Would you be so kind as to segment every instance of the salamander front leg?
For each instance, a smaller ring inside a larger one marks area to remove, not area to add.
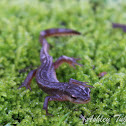
[[[60,97],[56,96],[47,96],[45,99],[43,107],[43,109],[47,110],[46,111],[46,115],[50,115],[53,116],[52,114],[48,113],[48,101],[66,101],[65,97],[61,97],[60,95]]]
[[[59,57],[54,64],[54,68],[57,69],[61,64],[65,62],[69,64],[71,66],[75,68],[75,65],[83,66],[83,65],[76,62],[81,59],[79,58],[75,58],[69,57],[62,55],[64,56]]]
[[[75,84],[80,85],[86,87],[93,88],[93,86],[89,85],[86,84],[89,82],[82,82],[71,78],[69,81],[69,84]]]
[[[24,87],[26,87],[26,89],[30,89],[31,91],[31,89],[30,85],[33,78],[34,77],[37,70],[37,69],[30,71],[27,76],[23,83],[22,84],[18,89]]]

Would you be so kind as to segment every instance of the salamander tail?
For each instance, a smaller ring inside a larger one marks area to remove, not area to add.
[[[47,37],[54,36],[60,36],[73,35],[80,35],[81,33],[77,31],[69,29],[61,28],[55,28],[53,29],[48,29],[40,32],[40,43],[43,44],[43,39]]]

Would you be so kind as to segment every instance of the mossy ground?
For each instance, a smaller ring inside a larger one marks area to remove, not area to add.
[[[85,115],[86,119],[92,116],[96,117],[100,115],[104,118],[110,118],[109,122],[86,122],[85,125],[126,125],[126,50],[126,34],[120,29],[112,29],[111,22],[126,23],[126,2],[119,3],[114,1],[106,0],[100,1],[96,0],[91,1],[85,0],[65,0],[61,1],[55,0],[54,1],[48,0],[35,0],[37,1],[29,0],[1,0],[0,3],[0,126],[3,125],[9,126],[14,124],[20,126],[36,126],[40,125],[47,126],[84,126],[83,121],[80,117],[81,115]],[[47,41],[51,44],[50,55],[54,57],[54,60],[63,54],[72,57],[79,57],[83,59],[79,62],[85,66],[81,67],[77,66],[77,69],[69,68],[68,64],[64,64],[56,71],[59,80],[63,82],[67,81],[72,78],[82,81],[87,81],[96,88],[91,89],[91,100],[89,104],[78,105],[67,102],[49,102],[49,112],[53,114],[53,117],[49,117],[45,116],[45,111],[42,109],[44,98],[48,95],[39,89],[34,78],[31,85],[33,91],[25,90],[25,88],[17,89],[21,84],[29,72],[19,73],[20,70],[30,66],[40,66],[39,52],[41,47],[38,40],[40,31],[49,28],[71,28],[80,31],[83,35],[72,37],[50,38]],[[107,74],[99,80],[98,74],[105,71]],[[118,122],[114,116],[118,114],[123,120]],[[91,68],[95,65],[95,69]]]

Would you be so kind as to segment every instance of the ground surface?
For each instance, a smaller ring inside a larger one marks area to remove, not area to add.
[[[56,0],[52,1],[48,0],[35,0],[37,1],[29,0],[1,0],[0,3],[0,126],[3,125],[10,126],[16,124],[19,126],[36,126],[40,125],[47,126],[83,126],[83,114],[86,120],[85,125],[126,125],[126,34],[120,29],[112,29],[111,22],[126,23],[126,2],[121,2],[103,1],[101,2],[96,0],[91,1],[83,0],[66,0],[60,1]],[[76,69],[70,68],[67,64],[63,64],[56,72],[59,80],[63,82],[67,81],[72,78],[82,81],[87,81],[96,88],[91,89],[91,103],[80,105],[73,104],[69,102],[49,102],[49,112],[53,114],[53,117],[49,117],[45,116],[45,111],[42,109],[44,98],[48,95],[39,89],[34,78],[32,82],[32,91],[26,90],[23,88],[19,90],[17,89],[21,84],[27,75],[29,70],[26,72],[20,72],[20,70],[31,66],[35,67],[40,65],[39,53],[41,47],[38,40],[40,31],[49,28],[71,28],[80,31],[83,35],[73,37],[49,38],[48,41],[51,44],[50,55],[54,57],[54,62],[60,55],[66,55],[72,57],[79,57],[83,59],[78,62],[84,65],[83,67],[76,66],[78,67]],[[98,74],[102,72],[108,72],[105,76],[99,79]],[[118,115],[119,119],[114,117]],[[92,69],[93,66],[96,69]]]

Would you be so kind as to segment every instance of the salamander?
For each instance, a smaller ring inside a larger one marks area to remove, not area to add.
[[[48,29],[40,32],[40,42],[42,46],[41,50],[40,51],[40,60],[41,64],[38,68],[33,70],[29,72],[26,78],[22,84],[19,88],[24,87],[26,87],[26,89],[30,89],[31,91],[30,83],[31,85],[31,80],[32,80],[34,76],[38,85],[42,90],[48,94],[50,95],[46,97],[44,101],[43,109],[45,109],[46,113],[46,115],[52,115],[48,113],[48,102],[51,101],[69,101],[73,103],[82,104],[88,103],[90,100],[90,89],[88,89],[94,87],[90,85],[87,85],[87,82],[82,82],[71,78],[70,80],[69,78],[69,82],[59,82],[56,76],[56,72],[55,71],[61,64],[65,62],[74,67],[75,67],[75,65],[83,66],[80,64],[76,62],[81,59],[79,58],[74,58],[66,56],[64,56],[64,55],[60,57],[54,62],[52,56],[50,56],[48,52],[49,50],[49,45],[46,39],[47,37],[54,36],[74,35],[80,35],[80,33],[74,30],[68,29],[59,28],[57,29]]]

